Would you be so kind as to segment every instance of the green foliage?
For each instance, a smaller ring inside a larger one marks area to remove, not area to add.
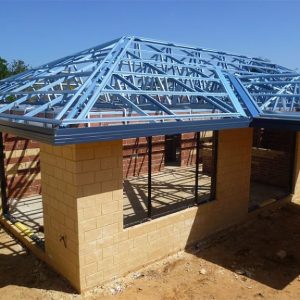
[[[15,74],[21,73],[27,70],[28,70],[29,66],[25,64],[25,62],[21,60],[13,60],[13,61],[10,65],[10,71],[12,75],[17,75]]]
[[[0,80],[4,79],[4,78],[18,74],[23,72],[29,69],[29,66],[25,64],[26,63],[22,60],[13,60],[13,62],[9,64],[6,60],[0,57]]]
[[[0,80],[5,78],[11,75],[10,74],[10,73],[8,64],[6,60],[0,57]]]

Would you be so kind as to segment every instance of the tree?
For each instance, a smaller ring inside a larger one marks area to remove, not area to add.
[[[0,57],[0,80],[1,80],[11,75],[8,64],[6,60]]]
[[[24,61],[22,60],[13,60],[13,62],[9,64],[6,60],[0,57],[0,80],[4,79],[4,78],[18,74],[23,72],[29,69],[29,65],[26,65]]]
[[[9,67],[11,75],[15,75],[19,73],[21,73],[27,70],[28,70],[29,66],[25,64],[26,63],[22,60],[13,60],[13,61],[10,65]]]

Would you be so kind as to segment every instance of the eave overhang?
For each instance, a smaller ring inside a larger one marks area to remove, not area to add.
[[[5,121],[0,121],[0,130],[9,133],[22,137],[35,140],[46,144],[61,145],[87,143],[101,141],[107,141],[148,136],[177,134],[202,131],[219,130],[242,128],[247,128],[250,124],[250,118],[243,118],[235,119],[225,118],[218,120],[207,120],[183,122],[172,122],[143,124],[121,125],[97,127],[75,128],[38,128],[35,126],[23,124],[17,124]]]
[[[256,128],[280,129],[286,130],[299,131],[300,131],[300,119],[292,119],[276,118],[260,117],[256,117],[258,118],[253,118],[250,123],[250,126]]]

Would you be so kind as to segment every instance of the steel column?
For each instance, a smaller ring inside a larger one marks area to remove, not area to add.
[[[148,219],[151,219],[152,217],[152,194],[151,196],[152,188],[152,136],[151,136],[147,138],[148,146],[148,200],[147,207]]]
[[[295,158],[296,152],[297,134],[296,132],[292,132],[292,135],[290,148],[289,152],[290,156],[290,165],[289,184],[289,193],[294,193],[294,187],[295,181],[294,183],[295,176],[294,171],[295,173],[295,166],[296,156]]]
[[[2,209],[4,214],[7,214],[8,212],[8,205],[7,190],[6,192],[7,186],[5,172],[4,158],[5,158],[4,154],[4,150],[3,137],[2,132],[0,132],[0,171],[1,189],[1,195]]]
[[[210,196],[210,200],[214,200],[216,196],[216,189],[217,173],[217,169],[218,151],[218,131],[213,131],[213,149],[212,147],[213,155],[213,165],[211,180],[211,187]]]
[[[200,132],[197,132],[196,135],[196,162],[195,179],[195,203],[198,204],[198,200],[199,196],[198,197],[199,180],[199,165],[200,145]]]

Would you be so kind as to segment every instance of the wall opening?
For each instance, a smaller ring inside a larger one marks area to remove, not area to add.
[[[181,160],[180,153],[181,155],[180,149],[181,139],[181,135],[177,134],[179,135],[166,135],[165,138],[165,166],[179,166],[180,164],[180,158]]]
[[[136,139],[128,139],[123,141],[123,164],[124,226],[127,227],[165,215],[196,205],[201,204],[214,199],[216,186],[215,182],[216,178],[217,132],[195,132],[178,135],[145,137]]]
[[[4,212],[6,218],[10,221],[21,231],[36,241],[39,245],[43,246],[44,237],[43,228],[43,208],[41,192],[41,183],[40,160],[39,156],[40,150],[38,142],[6,134],[2,134],[3,140],[4,174],[6,189],[6,200],[7,206]]]
[[[251,177],[250,194],[249,211],[251,211],[275,202],[289,195],[292,191],[293,168],[294,164],[295,138],[295,132],[285,130],[256,128],[253,131],[252,155],[251,162]]]

